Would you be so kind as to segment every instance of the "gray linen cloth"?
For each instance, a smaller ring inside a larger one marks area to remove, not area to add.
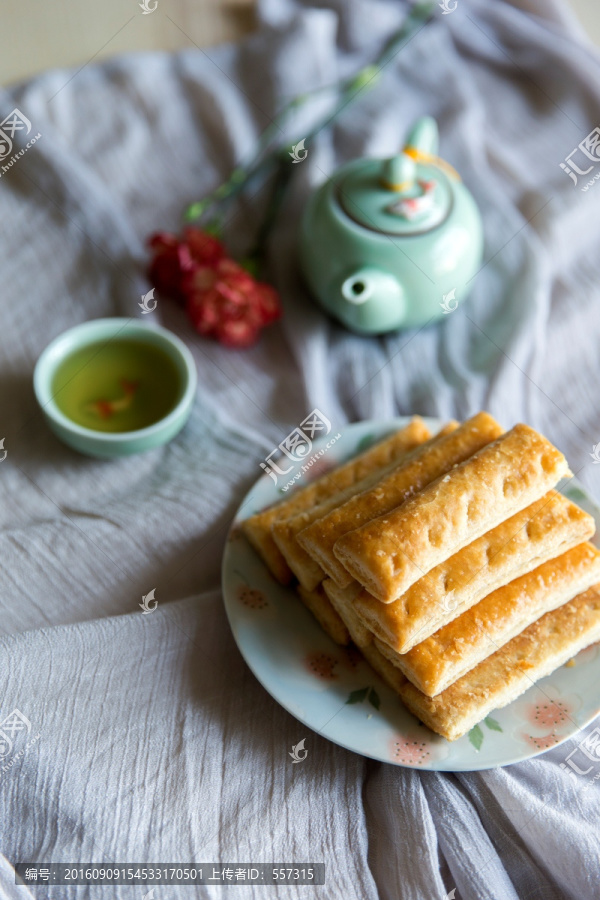
[[[157,887],[154,897],[308,897],[421,900],[455,894],[459,900],[582,900],[598,896],[598,782],[584,792],[559,767],[572,743],[523,764],[470,775],[424,773],[371,762],[311,734],[307,762],[293,767],[287,753],[307,730],[274,703],[247,669],[230,635],[219,591],[219,566],[227,525],[266,453],[317,405],[334,423],[414,413],[461,418],[485,407],[507,425],[524,419],[557,442],[585,484],[600,497],[600,473],[589,453],[600,438],[599,187],[577,187],[559,165],[600,121],[600,59],[561,6],[538,0],[517,5],[460,0],[451,15],[436,7],[432,19],[386,67],[380,81],[310,145],[307,159],[298,167],[271,246],[272,277],[282,294],[286,317],[249,350],[237,353],[195,337],[182,311],[163,300],[153,318],[178,332],[193,350],[199,370],[198,398],[190,423],[170,446],[110,464],[82,458],[61,445],[48,431],[35,407],[30,380],[35,360],[49,340],[71,325],[100,316],[135,316],[146,282],[144,238],[156,228],[177,228],[182,206],[213,188],[251,151],[256,138],[285,99],[350,74],[374,57],[403,19],[407,7],[391,0],[261,0],[256,31],[239,45],[198,50],[193,25],[172,22],[166,1],[153,13],[190,31],[189,51],[132,55],[73,71],[53,71],[0,95],[2,119],[17,105],[42,137],[0,177],[2,219],[0,331],[0,431],[8,455],[0,465],[1,718],[17,707],[32,724],[30,747],[17,735],[12,760],[0,777],[1,896],[27,897],[30,889],[14,886],[14,861],[324,861],[326,887]],[[370,339],[354,337],[324,317],[303,289],[293,256],[299,213],[308,191],[344,161],[360,154],[390,155],[414,119],[425,112],[439,118],[443,155],[457,166],[484,212],[487,250],[471,301],[433,328]],[[142,898],[142,887],[36,888],[33,897]],[[261,193],[239,205],[228,226],[234,247],[243,245],[265,200]],[[294,117],[285,140],[302,137],[327,98]],[[144,617],[137,604],[154,587],[159,606]],[[124,23],[140,12],[134,4],[122,12]]]

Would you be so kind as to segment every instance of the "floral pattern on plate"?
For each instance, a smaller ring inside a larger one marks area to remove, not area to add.
[[[549,679],[545,679],[540,686],[536,685],[514,704],[514,714],[520,721],[520,725],[516,725],[514,732],[516,738],[524,741],[537,751],[542,751],[557,745],[578,730],[577,726],[578,714],[582,704],[581,696],[561,692]],[[555,676],[562,670],[558,670]]]

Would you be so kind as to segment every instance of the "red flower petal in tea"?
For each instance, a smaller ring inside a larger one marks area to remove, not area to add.
[[[139,386],[138,382],[131,382],[125,379],[121,379],[120,384],[124,393],[123,397],[111,400],[101,399],[89,403],[86,407],[88,411],[94,413],[103,419],[111,418],[114,414],[127,410],[132,404],[134,398]]]

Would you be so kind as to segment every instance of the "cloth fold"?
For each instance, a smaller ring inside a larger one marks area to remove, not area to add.
[[[267,453],[317,406],[339,430],[348,421],[415,413],[460,418],[486,408],[506,426],[524,419],[558,444],[585,485],[600,498],[600,472],[589,455],[600,439],[597,349],[600,337],[596,184],[584,193],[559,166],[600,122],[600,61],[559,2],[459,0],[451,15],[435,6],[431,21],[387,64],[378,81],[308,145],[270,241],[270,277],[281,292],[286,315],[249,350],[237,354],[194,335],[183,311],[162,297],[152,318],[180,334],[195,355],[200,375],[197,403],[188,426],[171,444],[142,456],[109,462],[88,460],[63,447],[46,429],[34,402],[30,374],[43,347],[65,328],[92,317],[139,315],[137,303],[146,290],[144,239],[156,229],[178,229],[182,208],[220,184],[235,164],[249,157],[259,134],[288,98],[348,76],[374,57],[406,16],[406,5],[390,0],[260,0],[255,31],[239,44],[202,50],[190,24],[190,51],[129,55],[73,72],[55,71],[0,93],[1,119],[17,106],[42,136],[1,175],[3,297],[0,306],[0,433],[8,456],[0,464],[1,721],[17,709],[32,727],[0,761],[1,885],[6,897],[27,896],[27,888],[11,886],[11,865],[18,861],[325,862],[326,887],[271,887],[272,896],[408,900],[456,895],[457,900],[583,900],[598,892],[598,781],[585,787],[561,767],[575,740],[521,765],[469,775],[422,773],[367,761],[311,733],[275,704],[245,666],[230,633],[219,592],[219,567],[228,525]],[[325,317],[307,293],[295,258],[299,217],[308,192],[355,155],[391,155],[416,117],[428,112],[440,122],[441,154],[458,169],[483,211],[486,252],[469,301],[434,327],[368,339],[353,336]],[[235,251],[247,247],[266,196],[258,190],[229,212],[227,234]],[[157,887],[155,897],[264,897],[264,888]],[[142,897],[135,887],[47,888],[30,886],[34,897]],[[281,141],[302,139],[327,100],[322,97],[291,117]],[[302,765],[292,765],[287,752],[304,737],[309,753]],[[153,588],[159,607],[144,616],[138,604]]]

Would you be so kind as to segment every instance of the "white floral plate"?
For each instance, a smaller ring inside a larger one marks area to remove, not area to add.
[[[573,666],[560,668],[503,709],[494,712],[461,739],[451,743],[431,732],[407,711],[393,693],[353,649],[340,648],[327,637],[292,589],[278,585],[241,534],[238,526],[242,520],[285,496],[282,487],[300,471],[299,485],[332,468],[408,422],[407,417],[386,422],[364,422],[346,426],[342,432],[315,443],[309,456],[275,484],[268,474],[263,475],[246,496],[235,517],[224,554],[222,571],[225,605],[234,638],[249,667],[274,699],[308,728],[355,753],[397,765],[437,771],[473,771],[527,760],[573,736],[600,712],[600,648],[597,644],[579,653]],[[575,478],[559,489],[593,515],[600,526],[600,510]],[[436,420],[427,420],[432,432],[442,424]],[[314,459],[304,474],[301,467]],[[331,446],[315,459],[328,442]]]

